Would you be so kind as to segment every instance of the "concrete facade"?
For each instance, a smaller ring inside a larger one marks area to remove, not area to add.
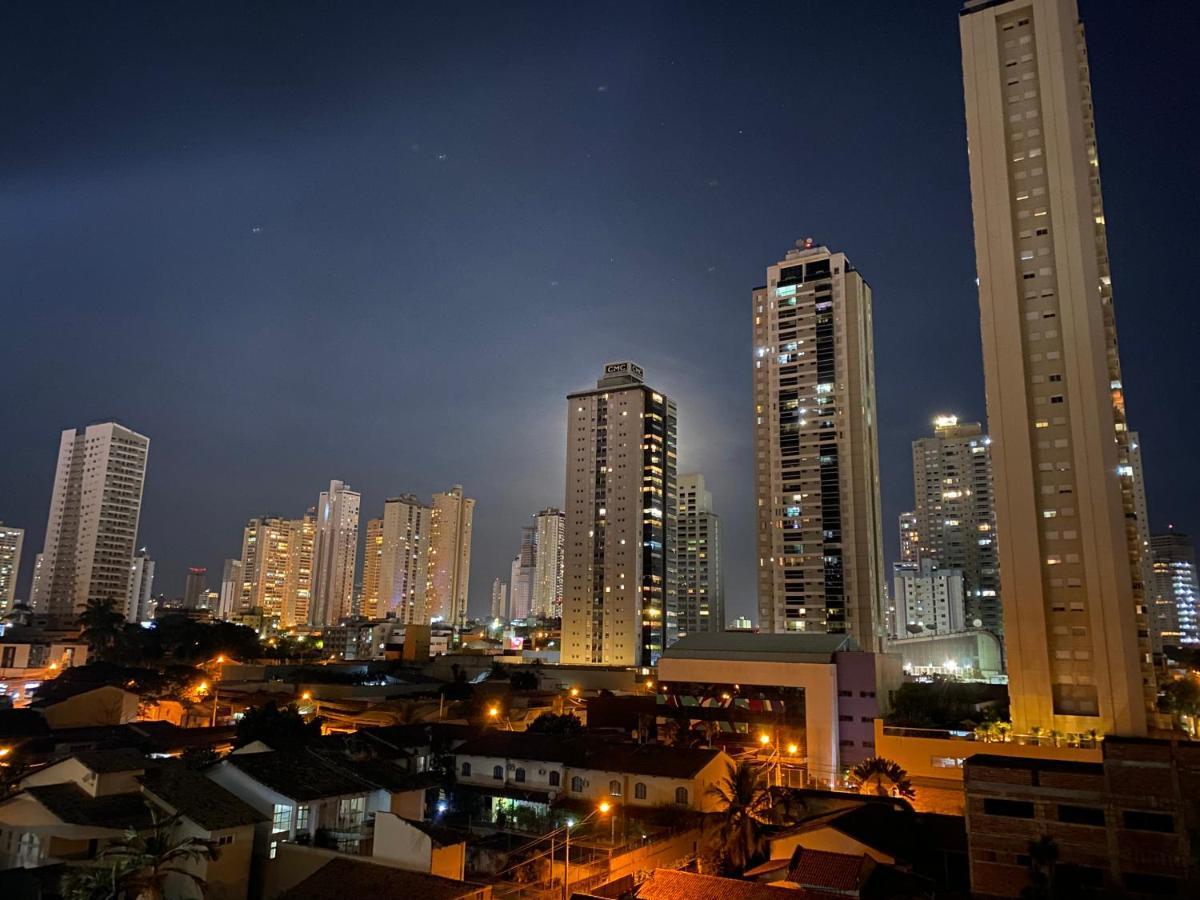
[[[721,562],[721,542],[720,519],[713,510],[712,495],[707,489],[703,475],[697,473],[681,474],[678,479],[679,513],[677,540],[678,587],[677,592],[677,620],[679,637],[698,632],[719,632],[724,630],[724,592]]]
[[[1086,46],[1074,0],[970,0],[960,18],[967,129],[988,420],[991,438],[1002,597],[1014,727],[1145,735],[1155,696],[1142,581],[1134,478],[1117,345]]]
[[[307,616],[303,621],[316,626],[335,624],[342,618],[352,614],[353,607],[361,496],[342,481],[332,480],[327,491],[321,492],[317,503],[312,571],[312,597]]]
[[[430,529],[429,582],[427,601],[427,614],[429,618],[439,618],[456,626],[464,626],[466,621],[471,551],[472,529],[475,500],[464,497],[462,485],[455,485],[450,491],[433,495]]]
[[[767,270],[767,284],[752,291],[757,520],[759,626],[765,631],[849,633],[866,649],[878,649],[884,636],[886,591],[880,506],[871,288],[844,255],[807,240]]]

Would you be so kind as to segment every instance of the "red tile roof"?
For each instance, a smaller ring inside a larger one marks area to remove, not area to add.
[[[866,855],[854,855],[797,847],[792,858],[791,867],[787,880],[799,884],[801,888],[850,893],[857,896],[874,867],[874,862]]]
[[[790,895],[785,889],[757,883],[666,869],[657,869],[637,887],[637,897],[641,900],[787,900],[794,895],[797,899],[804,896],[799,892]]]

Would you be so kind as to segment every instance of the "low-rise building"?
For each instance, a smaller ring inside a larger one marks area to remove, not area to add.
[[[140,695],[115,685],[74,683],[68,686],[55,686],[53,690],[47,690],[48,685],[44,685],[29,705],[40,712],[52,729],[98,726],[110,726],[126,724],[137,719],[140,700]]]
[[[965,760],[966,811],[972,890],[976,896],[1017,897],[1031,884],[1035,871],[1075,890],[1130,897],[1191,895],[1197,868],[1192,841],[1200,822],[1200,743],[1109,736],[1103,743],[1099,764],[979,754]]]
[[[459,746],[455,752],[457,783],[487,797],[492,817],[524,805],[545,816],[551,803],[561,798],[593,805],[605,800],[631,808],[673,805],[686,809],[712,811],[716,802],[707,789],[724,778],[734,763],[728,755],[716,749],[666,747],[661,745],[620,743],[594,736],[562,737],[526,732],[493,731]]]
[[[368,861],[344,856],[325,849],[286,844],[281,846],[278,857],[267,866],[263,900],[343,900],[360,897],[376,900],[491,900],[493,894],[491,886],[450,879],[407,869],[383,860]]]
[[[814,633],[764,634],[729,632],[689,635],[666,649],[658,664],[659,721],[673,720],[680,725],[714,729],[717,742],[758,745],[765,735],[764,753],[804,768],[808,783],[834,784],[845,770],[874,753],[874,720],[887,712],[890,692],[899,686],[902,674],[898,655],[862,652],[851,635]]]
[[[39,868],[63,863],[82,864],[95,859],[109,844],[124,837],[128,830],[150,834],[158,823],[169,823],[171,842],[192,838],[210,842],[217,851],[213,858],[178,862],[185,872],[207,881],[206,897],[216,900],[247,900],[254,826],[262,817],[227,792],[177,761],[153,761],[130,749],[80,752],[37,770],[19,781],[16,792],[0,802],[0,868]],[[168,895],[180,895],[190,878],[183,874],[172,874],[167,883]]]

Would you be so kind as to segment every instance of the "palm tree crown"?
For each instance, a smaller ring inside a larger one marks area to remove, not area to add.
[[[909,798],[915,797],[915,791],[905,770],[895,761],[879,757],[871,757],[858,763],[850,772],[850,782],[860,793],[867,794],[871,793],[881,796],[899,796]]]

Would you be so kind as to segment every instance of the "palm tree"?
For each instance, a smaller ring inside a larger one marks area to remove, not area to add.
[[[1051,898],[1056,896],[1056,866],[1059,854],[1056,842],[1049,835],[1044,835],[1029,844],[1029,864],[1030,884],[1021,893],[1021,897],[1030,900],[1037,898]]]
[[[727,874],[740,874],[766,849],[762,828],[773,820],[773,798],[765,782],[761,769],[747,762],[740,762],[736,768],[730,766],[722,779],[709,786],[706,793],[718,801],[720,808],[705,820],[705,842],[718,858],[721,870]]]
[[[860,762],[851,770],[850,777],[851,784],[861,793],[882,796],[899,796],[909,798],[915,797],[915,791],[905,770],[897,762],[881,757],[871,757]]]
[[[122,632],[125,620],[121,614],[115,611],[115,600],[101,600],[93,598],[88,600],[85,608],[78,618],[78,623],[82,628],[81,636],[89,645],[92,651],[99,657],[110,656]]]
[[[996,727],[994,723],[989,722],[985,722],[976,726],[974,732],[976,739],[982,742],[991,742],[996,734]]]
[[[150,805],[152,825],[148,831],[128,830],[123,837],[105,847],[97,857],[98,861],[111,861],[115,873],[118,889],[112,896],[117,900],[165,900],[165,883],[170,876],[177,876],[187,881],[202,898],[206,896],[207,883],[191,869],[196,863],[217,859],[217,848],[213,843],[193,837],[176,837],[175,832],[180,816],[161,818],[158,810]]]
[[[1010,738],[1012,730],[1012,724],[1008,722],[999,722],[994,726],[1000,742],[1007,742]]]

